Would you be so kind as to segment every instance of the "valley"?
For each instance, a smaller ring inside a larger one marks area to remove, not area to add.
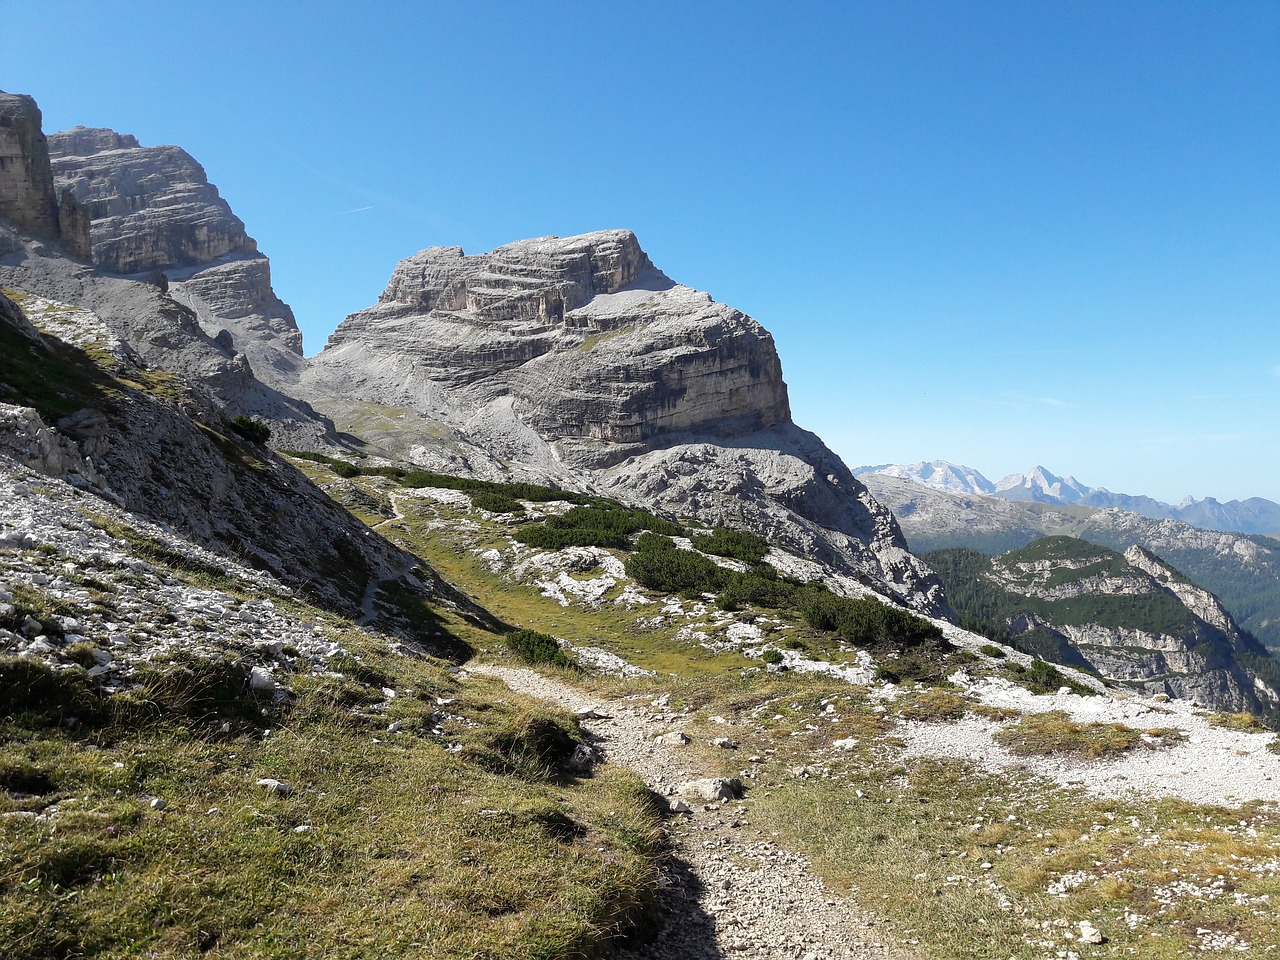
[[[292,311],[271,291],[270,264],[191,155],[106,129],[81,127],[46,137],[32,98],[0,93],[0,174],[0,822],[0,937],[12,958],[262,958],[891,958],[933,960],[1266,955],[1280,940],[1280,757],[1276,744],[1276,641],[1274,541],[1074,503],[1023,501],[850,470],[821,439],[794,423],[774,337],[750,316],[665,276],[627,229],[520,240],[477,255],[435,245],[399,262],[378,302],[349,316],[317,358],[304,358]]]

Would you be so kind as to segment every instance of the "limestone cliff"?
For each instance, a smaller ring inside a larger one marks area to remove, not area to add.
[[[820,439],[794,426],[773,337],[750,316],[672,280],[655,267],[630,231],[610,230],[566,238],[545,237],[514,243],[470,257],[457,247],[432,247],[399,263],[377,305],[347,317],[302,379],[303,395],[344,427],[366,435],[373,416],[376,439],[434,469],[460,465],[482,474],[527,473],[679,514],[740,523],[870,582],[884,583],[921,610],[944,611],[942,592],[928,570],[910,555],[894,521]],[[393,423],[374,409],[406,411]]]
[[[968,550],[943,550],[925,556],[942,576],[955,607],[969,625],[995,629],[1024,650],[1154,692],[1195,700],[1217,709],[1275,714],[1280,706],[1280,671],[1259,642],[1241,630],[1219,601],[1155,555],[1135,545],[1122,554],[1069,537],[1055,535],[991,559]]]
[[[21,230],[35,238],[60,242],[72,255],[84,258],[89,256],[87,216],[70,194],[57,195],[46,140],[42,130],[42,117],[36,102],[28,96],[0,92],[0,217],[11,221]]]
[[[78,127],[48,136],[52,174],[57,187],[73,195],[90,220],[93,260],[102,270],[125,275],[150,274],[165,283],[172,297],[191,310],[203,330],[213,338],[223,333],[237,352],[245,356],[258,378],[278,388],[295,378],[302,353],[302,338],[291,309],[278,298],[271,287],[269,262],[196,160],[177,146],[143,147],[136,138],[107,129]]]

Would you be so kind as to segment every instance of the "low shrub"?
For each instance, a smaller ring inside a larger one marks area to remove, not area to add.
[[[231,427],[238,434],[251,442],[258,444],[264,444],[270,439],[271,431],[268,424],[260,420],[241,414],[237,414],[230,419]]]
[[[1017,682],[1024,686],[1030,692],[1036,694],[1052,694],[1064,687],[1081,696],[1092,696],[1095,692],[1084,684],[1069,679],[1053,666],[1042,660],[1033,660],[1029,666],[1025,666],[1010,662],[1004,666]]]
[[[692,537],[692,545],[700,551],[738,560],[753,565],[760,564],[768,551],[769,545],[767,541],[753,533],[717,526],[709,534]]]
[[[552,516],[542,523],[526,527],[517,533],[516,538],[523,543],[540,548],[555,550],[571,546],[594,546],[619,549],[629,549],[632,535],[645,530],[673,537],[684,532],[680,525],[644,511],[628,509],[619,505],[602,505],[588,506],[578,505],[558,516]]]
[[[573,661],[564,653],[556,639],[548,634],[532,630],[520,629],[509,632],[505,638],[506,645],[519,658],[528,664],[546,664],[567,667],[573,666]]]
[[[484,490],[469,493],[472,506],[492,513],[513,514],[521,514],[525,512],[525,507],[520,501],[502,492]]]
[[[784,659],[782,652],[776,649],[767,649],[761,654],[761,659],[764,663],[774,665],[782,663]]]
[[[643,586],[659,592],[673,593],[688,597],[719,591],[729,581],[728,573],[706,557],[696,552],[677,548],[668,538],[647,532],[638,539],[635,552],[628,558],[626,565],[627,574]]]

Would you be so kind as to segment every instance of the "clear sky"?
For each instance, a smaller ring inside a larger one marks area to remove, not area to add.
[[[818,433],[851,465],[946,458],[996,478],[1040,464],[1089,484],[1176,501],[1185,495],[1280,498],[1280,2],[933,0],[828,3],[698,2],[131,2],[0,0],[4,39],[0,88],[37,97],[49,132],[82,123],[136,134],[144,144],[177,143],[195,155],[272,260],[276,291],[293,305],[312,353],[346,314],[373,303],[398,260],[434,243],[479,252],[524,237],[629,227],[663,271],[755,316],[776,336],[797,422]]]

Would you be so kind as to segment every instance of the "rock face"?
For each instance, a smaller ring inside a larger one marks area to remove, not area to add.
[[[42,240],[61,241],[74,256],[88,257],[87,217],[71,195],[64,194],[60,201],[55,189],[46,139],[42,131],[42,117],[36,102],[28,96],[0,92],[0,216],[13,222],[21,231]]]
[[[125,341],[137,359],[180,375],[229,411],[271,420],[275,441],[282,446],[323,447],[336,442],[332,425],[277,386],[295,379],[301,356],[301,338],[291,312],[272,292],[268,263],[193,160],[177,148],[142,148],[134,138],[107,130],[82,128],[50,138],[58,158],[51,163],[37,108],[32,98],[0,94],[0,177],[4,177],[0,205],[0,284],[93,314],[113,338]],[[92,215],[98,241],[93,254],[103,268],[116,272],[154,268],[140,280],[108,276],[67,256],[68,239],[74,248],[85,236]],[[212,263],[192,262],[202,256],[218,256]],[[53,196],[61,188],[62,204]]]
[[[331,338],[319,363],[320,370],[376,367],[376,390],[383,395],[400,387],[395,400],[430,409],[434,393],[446,388],[450,405],[480,409],[499,397],[510,398],[513,414],[568,461],[586,467],[605,467],[683,430],[729,436],[786,423],[790,417],[785,385],[771,337],[753,319],[696,291],[673,283],[654,267],[629,231],[606,231],[569,238],[548,237],[517,242],[482,255],[465,256],[460,248],[433,247],[399,263],[377,305],[348,318]]]
[[[0,395],[16,403],[0,403],[0,473],[9,461],[85,488],[177,532],[210,550],[266,571],[331,607],[352,615],[361,614],[370,591],[383,582],[400,581],[407,588],[468,612],[472,608],[414,557],[387,542],[314,487],[300,472],[268,450],[237,437],[221,409],[192,394],[181,400],[168,395],[171,382],[149,369],[91,313],[61,305],[66,329],[31,340],[29,323],[19,326],[0,314],[0,341],[12,332],[23,337],[25,357],[12,350],[0,360]],[[54,384],[80,384],[74,397],[3,375],[8,363],[38,366]],[[66,344],[77,339],[94,344],[108,343],[107,357],[95,362]],[[70,400],[85,405],[63,414]]]
[[[58,188],[74,196],[91,223],[93,261],[103,270],[124,275],[149,274],[166,284],[172,297],[190,309],[208,336],[215,337],[225,330],[235,350],[244,355],[259,378],[277,388],[294,380],[302,356],[302,338],[291,310],[272,291],[269,262],[196,160],[176,146],[142,147],[134,137],[107,129],[79,127],[48,137],[52,174]]]
[[[1215,596],[1192,583],[1155,555],[1135,545],[1122,554],[1073,538],[1056,535],[991,559],[967,550],[940,551],[926,556],[943,578],[956,609],[964,616],[1001,628],[1015,645],[1046,659],[1094,670],[1104,677],[1129,683],[1149,692],[1196,700],[1215,709],[1275,714],[1280,705],[1280,669],[1255,639],[1241,630]]]
[[[751,317],[670,279],[654,266],[630,231],[612,230],[566,238],[546,237],[509,244],[484,255],[466,256],[460,248],[432,247],[398,264],[379,303],[344,320],[303,378],[304,396],[344,427],[367,435],[369,406],[404,410],[409,414],[372,432],[399,452],[436,469],[463,468],[496,477],[512,470],[706,521],[734,521],[870,582],[884,583],[917,608],[935,613],[946,609],[940,588],[927,570],[909,554],[892,518],[821,441],[794,425],[773,338]]]
[[[892,510],[915,552],[962,547],[991,555],[1020,547],[1048,534],[1065,533],[1121,552],[1136,544],[1161,557],[1221,599],[1238,623],[1273,650],[1280,650],[1280,600],[1275,587],[1280,578],[1280,546],[1273,539],[1199,529],[1174,519],[1157,520],[1120,510],[1009,501],[981,495],[957,495],[933,489],[914,482],[871,472],[859,476],[878,499]]]
[[[177,146],[141,147],[135,138],[109,130],[79,128],[47,137],[53,175],[61,189],[70,189],[91,217],[94,261],[105,270],[125,274],[207,263],[229,253],[256,253],[256,244],[246,235],[244,225],[208,181],[204,170],[191,156]]]

